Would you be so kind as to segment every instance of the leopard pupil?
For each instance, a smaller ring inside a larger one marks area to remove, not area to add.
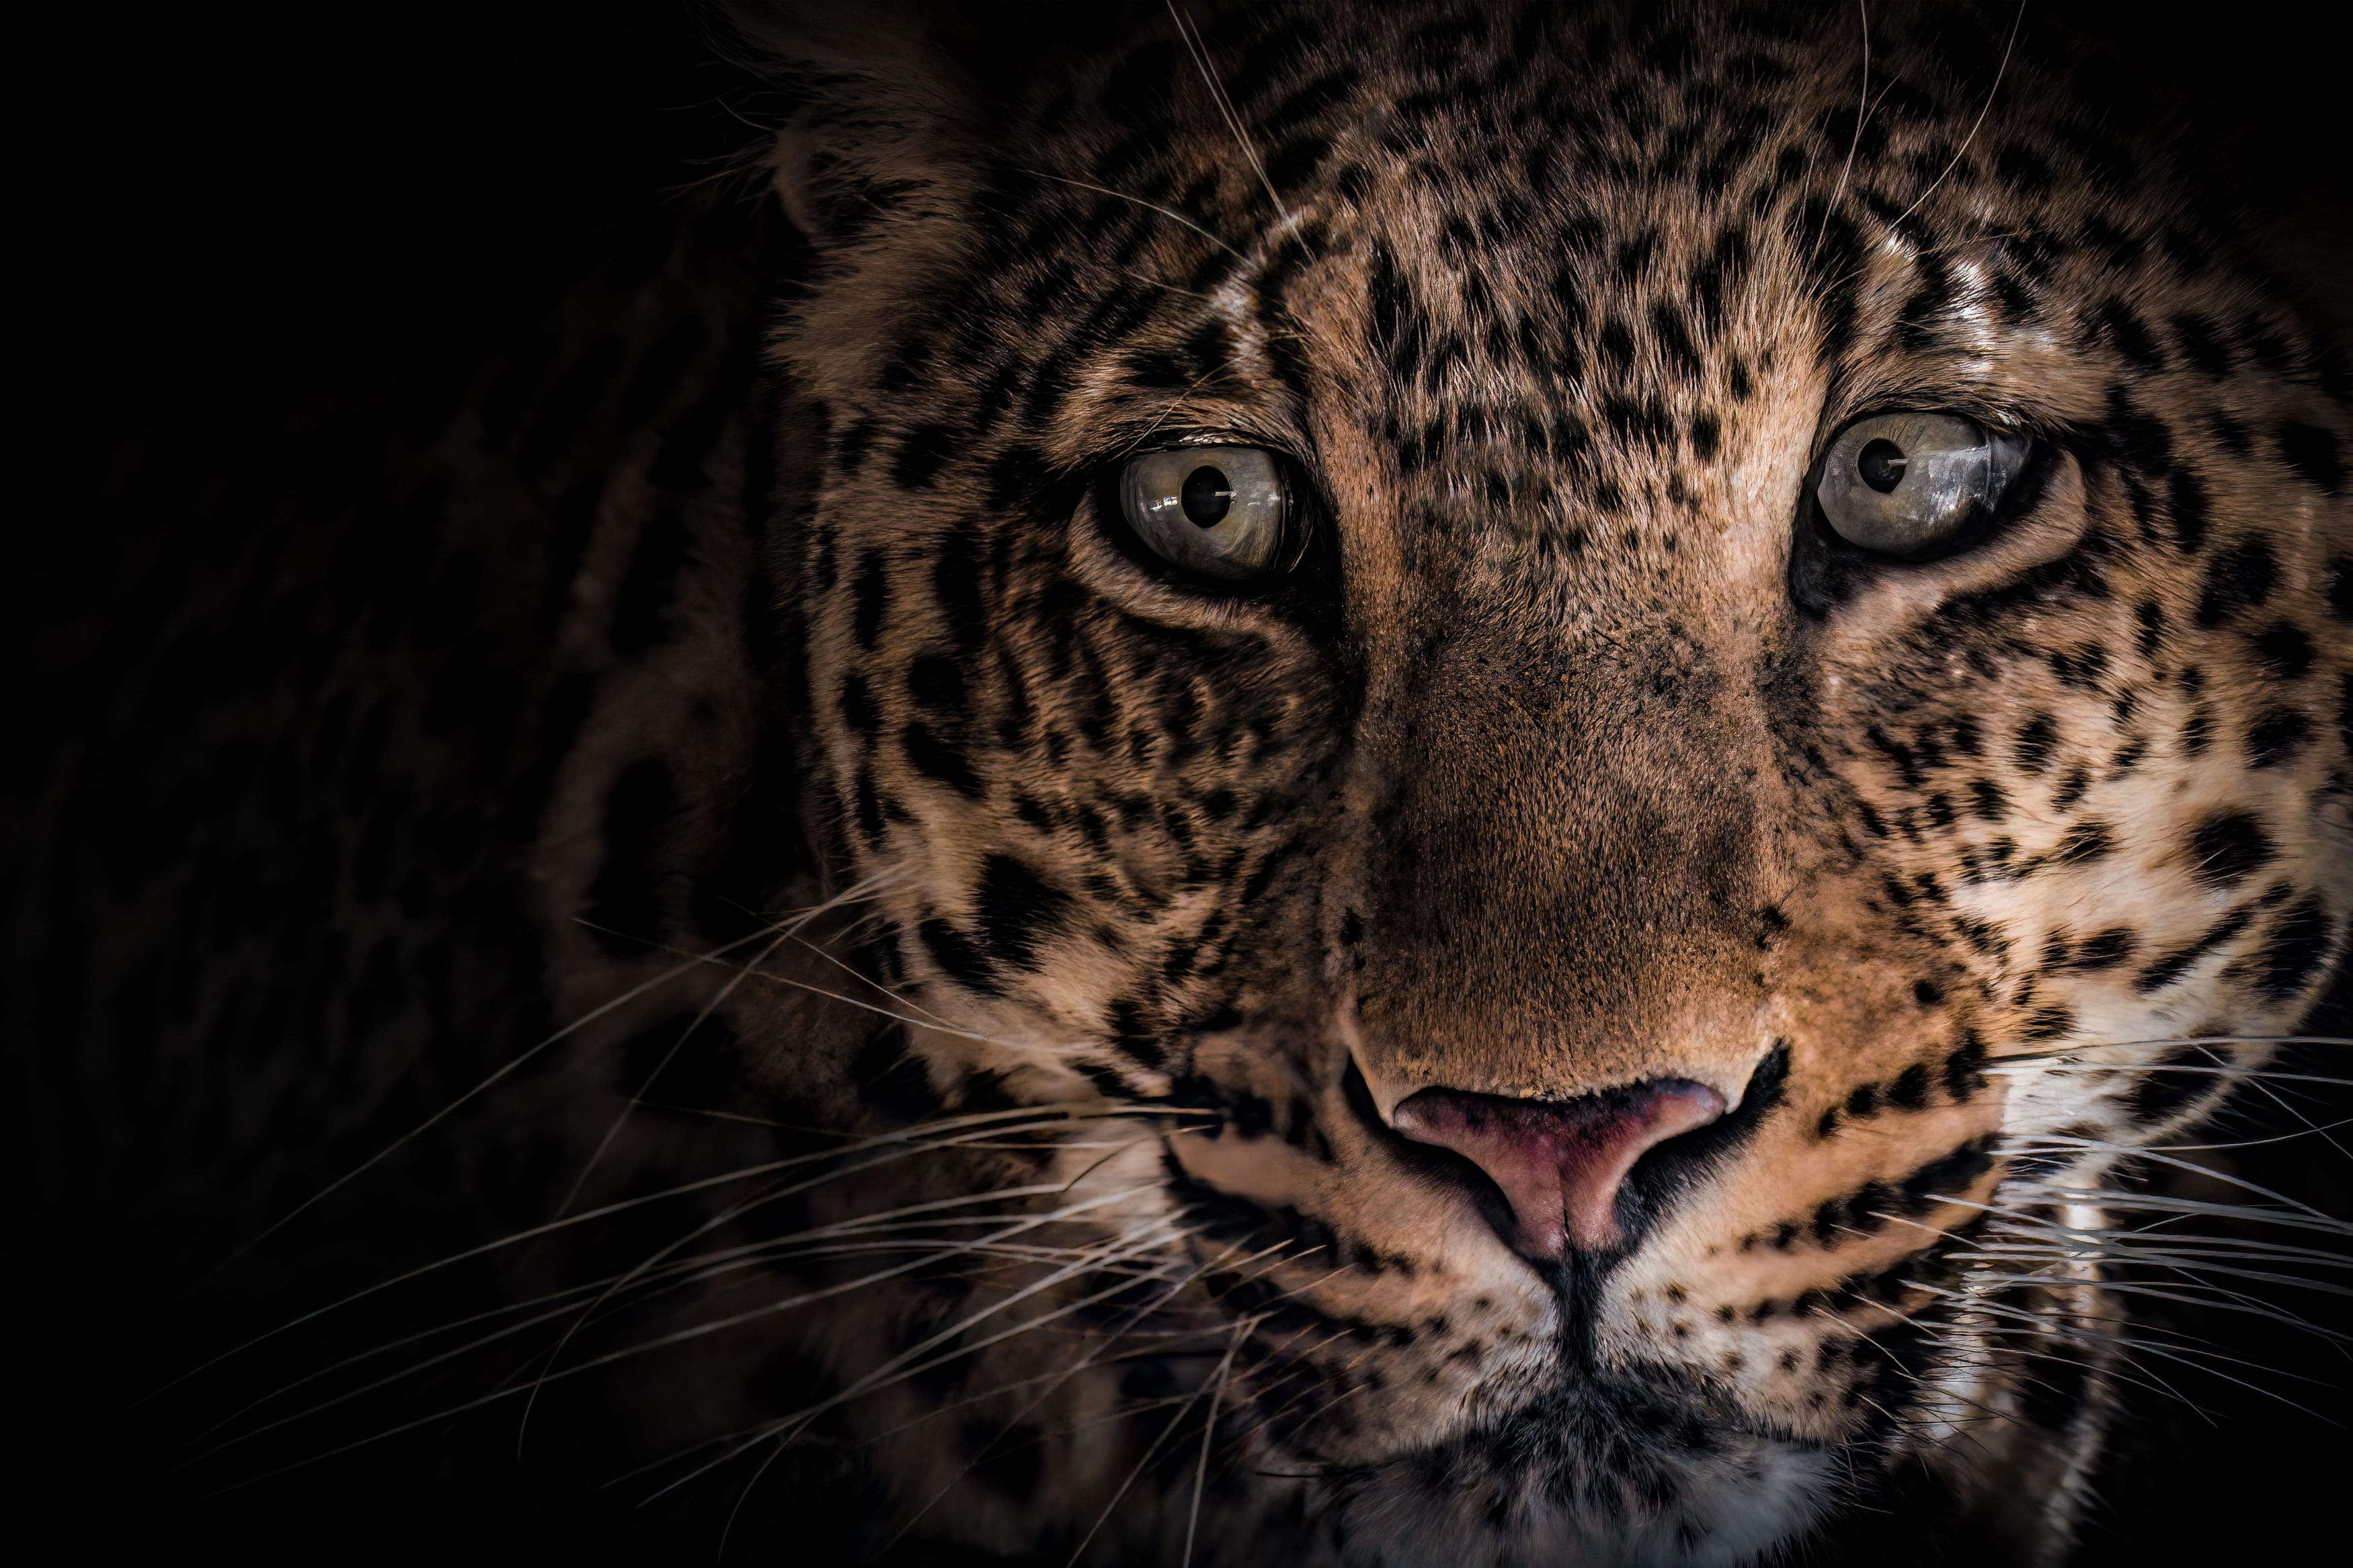
[[[1180,492],[1181,504],[1186,516],[1198,526],[1207,528],[1216,525],[1227,516],[1234,493],[1230,481],[1221,469],[1210,465],[1203,465],[1193,470],[1185,480]]]
[[[1857,458],[1858,470],[1864,482],[1882,494],[1892,492],[1902,481],[1908,461],[1905,452],[1893,441],[1879,437],[1863,446]],[[1190,510],[1190,485],[1188,480],[1187,510]]]

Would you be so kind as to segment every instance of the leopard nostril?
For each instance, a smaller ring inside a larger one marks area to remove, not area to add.
[[[1451,1150],[1473,1162],[1500,1187],[1517,1221],[1520,1249],[1545,1259],[1559,1259],[1571,1245],[1583,1252],[1605,1249],[1621,1239],[1615,1202],[1627,1173],[1644,1152],[1663,1142],[1715,1121],[1725,1113],[1725,1100],[1715,1089],[1687,1079],[1662,1079],[1564,1101],[1516,1099],[1440,1089],[1422,1089],[1395,1106],[1390,1121],[1397,1131],[1411,1139]]]

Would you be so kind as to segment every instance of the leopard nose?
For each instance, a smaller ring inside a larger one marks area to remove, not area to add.
[[[1717,1121],[1727,1109],[1721,1093],[1688,1079],[1665,1079],[1567,1100],[1516,1099],[1437,1088],[1422,1089],[1396,1105],[1389,1120],[1408,1138],[1453,1151],[1474,1163],[1499,1187],[1516,1218],[1520,1249],[1543,1259],[1556,1260],[1572,1246],[1581,1251],[1605,1250],[1623,1239],[1616,1211],[1620,1187],[1637,1161],[1654,1146]]]

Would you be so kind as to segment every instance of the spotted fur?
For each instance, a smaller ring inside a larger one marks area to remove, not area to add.
[[[882,1543],[901,1529],[1004,1554],[1139,1561],[1743,1563],[1817,1538],[1921,1472],[1989,1553],[2057,1558],[2070,1543],[2110,1397],[2096,1271],[1998,1262],[2033,1237],[2097,1229],[2125,1150],[2203,1116],[2306,1013],[2347,947],[2353,876],[2353,548],[2347,368],[2254,272],[2091,59],[2004,10],[1873,13],[1868,74],[1853,16],[1777,7],[1298,4],[1244,6],[1092,14],[1013,49],[946,21],[736,8],[733,25],[794,103],[763,167],[813,258],[744,374],[615,466],[547,602],[564,659],[591,671],[552,752],[532,867],[556,1017],[596,1016],[575,1043],[593,1086],[533,1091],[598,1197],[653,1189],[719,1134],[619,1102],[689,1100],[863,1142],[722,1143],[763,1173],[693,1233],[763,1258],[756,1299],[730,1273],[658,1308],[678,1328],[750,1310],[759,1321],[634,1394],[648,1453],[744,1478],[778,1454],[851,1454]],[[1616,1250],[1532,1266],[1476,1174],[1391,1131],[1389,1110],[1421,1085],[1562,1100],[1667,1076],[1713,1086],[1733,1110],[1636,1167]],[[1881,408],[1952,409],[2034,435],[2030,502],[1978,547],[1924,565],[1861,561],[1807,525],[1806,474],[1832,432]],[[1317,531],[1297,572],[1241,592],[1186,579],[1134,543],[1107,483],[1124,456],[1184,436],[1265,445],[1296,462]]]

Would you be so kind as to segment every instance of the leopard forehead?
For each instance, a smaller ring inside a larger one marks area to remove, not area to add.
[[[2202,784],[2126,826],[2184,857],[2223,832],[2220,796],[2325,735],[2342,595],[2341,362],[2228,261],[2227,237],[2072,92],[2068,61],[2015,58],[2001,18],[1893,18],[1874,39],[1877,86],[1857,103],[1855,38],[1793,16],[1440,8],[1338,27],[1310,6],[1219,18],[1220,90],[1248,112],[1240,142],[1186,50],[1154,32],[1041,85],[979,156],[842,176],[830,271],[778,340],[829,420],[807,577],[826,671],[852,839],[874,851],[937,790],[1053,834],[1057,879],[972,855],[938,863],[944,903],[1020,909],[1135,866],[1111,840],[1170,808],[1168,760],[1187,761],[1181,813],[1279,812],[1267,779],[1296,790],[1302,700],[1342,703],[1366,725],[1398,718],[1378,678],[1449,641],[1554,642],[1580,624],[1689,680],[1777,682],[1777,700],[1825,700],[1912,790],[1927,758],[1976,764],[1899,811],[1992,821],[2055,771],[2059,811],[2084,794],[2061,737],[2128,728],[2124,710],[2167,702]],[[1859,409],[1943,406],[2035,431],[2072,457],[2091,521],[2071,549],[1912,616],[1883,584],[1813,584],[1874,640],[1820,632],[1784,614],[1791,513],[1820,440]],[[1303,649],[1291,622],[1087,577],[1088,481],[1124,452],[1202,434],[1261,441],[1298,456],[1324,490],[1345,556],[1336,667]],[[2305,687],[2211,751],[2211,682],[2289,670]],[[1939,668],[2031,663],[2052,678],[1989,714]],[[1202,731],[1223,721],[1261,730],[1277,742],[1197,765]],[[1076,658],[1097,711],[1038,715],[1033,682],[1068,683]],[[1015,787],[979,755],[1022,756],[1085,795]],[[1523,648],[1483,651],[1503,675],[1532,672]],[[1950,847],[1962,873],[2000,843]],[[2129,676],[2110,662],[2120,643],[2147,661]]]
[[[2287,1030],[2344,950],[2353,873],[2346,369],[2249,270],[2152,149],[2124,139],[2069,56],[2019,49],[2010,14],[1875,17],[1867,79],[1852,30],[1802,11],[1430,7],[1366,16],[1260,5],[1204,20],[1213,73],[1171,26],[1047,73],[974,132],[918,125],[860,154],[818,118],[786,158],[823,260],[775,342],[822,422],[799,560],[813,715],[840,845],[881,906],[873,971],[954,1026],[917,1031],[917,1055],[939,1091],[1186,1107],[1208,1120],[1161,1148],[1169,1212],[1322,1258],[1252,1320],[1363,1329],[1347,1362],[1273,1359],[1262,1379],[1315,1375],[1395,1397],[1280,1439],[1340,1461],[1440,1451],[1495,1518],[1599,1517],[1644,1485],[1694,1498],[1847,1439],[1890,1445],[1933,1383],[1928,1352],[1865,1354],[1930,1318],[1990,1203],[2196,1113],[2222,1081],[2038,1069],[2058,1047]],[[1560,1100],[1665,1076],[1718,1089],[1738,1121],[1695,1196],[1636,1191],[1641,1243],[1607,1280],[1559,1297],[1405,1169],[1381,1119],[1416,1087]],[[1880,409],[1949,411],[2031,436],[2040,454],[2031,510],[1982,549],[1916,569],[1808,561],[1799,542],[1802,485],[1827,437]],[[1133,558],[1103,479],[1134,451],[1208,438],[1282,451],[1310,489],[1324,553],[1275,590],[1220,595]],[[1718,1424],[1640,1476],[1505,1448],[1513,1419],[1601,1420],[1546,1381],[1556,1352],[1582,1359],[1637,1426],[1659,1386]],[[1804,1510],[1783,1498],[1754,1529],[1769,1542]]]

